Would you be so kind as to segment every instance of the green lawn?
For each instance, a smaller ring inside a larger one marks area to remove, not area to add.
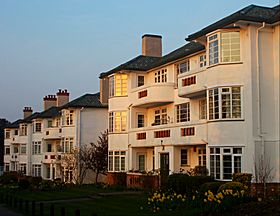
[[[66,211],[66,215],[74,215],[75,209],[80,209],[81,216],[91,216],[95,214],[99,216],[144,216],[155,215],[151,210],[147,208],[147,194],[138,194],[136,195],[118,195],[99,198],[86,201],[69,202],[61,203],[54,204],[55,208],[56,215],[59,215],[61,207],[65,207]],[[191,216],[198,215],[199,211],[196,209],[192,210],[173,211],[157,213],[156,215],[163,216],[178,216],[176,215],[185,216]],[[46,210],[45,215],[49,215],[50,204],[45,204],[45,208]],[[37,206],[37,212],[39,212],[39,206]]]

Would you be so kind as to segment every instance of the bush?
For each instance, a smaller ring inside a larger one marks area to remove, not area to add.
[[[189,172],[188,170],[188,174],[192,176],[207,176],[208,174],[208,168],[207,170],[206,166],[195,166],[192,170],[191,168]]]
[[[177,193],[181,194],[185,194],[189,197],[193,195],[196,191],[199,191],[201,185],[207,182],[211,182],[213,181],[213,177],[207,176],[191,176],[184,174],[173,174],[169,176],[167,182],[167,189],[169,189],[173,190]]]
[[[0,179],[0,183],[1,183],[5,185],[15,183],[18,181],[19,175],[17,172],[13,171],[9,172],[4,172]]]
[[[218,188],[218,193],[224,191],[228,189],[232,190],[234,192],[240,191],[245,189],[242,183],[238,182],[230,182],[226,183],[220,186],[219,190]]]
[[[39,188],[39,186],[42,181],[42,177],[31,177],[29,181],[30,181],[31,187],[35,188]]]
[[[24,177],[26,178],[20,178],[18,181],[18,185],[20,189],[28,189],[30,185],[30,183],[28,179],[29,178]]]
[[[235,182],[239,182],[243,184],[244,186],[244,190],[245,188],[246,193],[250,193],[251,190],[251,186],[252,174],[248,173],[234,173],[233,176],[232,181]]]
[[[199,191],[200,195],[202,195],[202,197],[205,193],[206,192],[210,191],[214,194],[216,194],[218,191],[220,187],[220,186],[224,184],[224,182],[209,182],[202,184]]]
[[[39,184],[39,189],[42,191],[50,191],[54,189],[55,187],[55,186],[54,182],[53,182],[49,180],[42,180]]]

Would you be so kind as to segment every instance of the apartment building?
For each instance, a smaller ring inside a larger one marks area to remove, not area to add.
[[[103,92],[104,98],[108,98],[109,112],[109,161],[108,168],[109,172],[152,171],[162,169],[168,169],[169,173],[185,171],[198,165],[206,166],[212,176],[219,180],[230,180],[234,172],[245,172],[255,174],[255,168],[261,160],[273,169],[271,174],[273,182],[280,182],[279,103],[279,94],[280,12],[280,5],[270,8],[250,5],[190,35],[186,39],[188,43],[166,55],[162,56],[162,37],[158,35],[143,35],[142,40],[142,54],[133,59],[110,70],[100,74],[101,90],[109,85],[109,92]]]
[[[44,111],[34,113],[30,107],[25,107],[23,111],[23,119],[17,121],[9,125],[5,130],[5,142],[4,171],[19,171],[24,174],[35,176],[41,176],[45,179],[49,179],[62,178],[66,181],[71,181],[73,176],[73,170],[65,170],[61,163],[61,157],[64,153],[68,153],[76,147],[80,147],[97,141],[98,137],[102,131],[107,130],[107,121],[103,120],[108,118],[107,105],[101,104],[99,94],[86,94],[76,99],[69,102],[69,92],[66,90],[59,90],[56,95],[49,95],[44,97]]]

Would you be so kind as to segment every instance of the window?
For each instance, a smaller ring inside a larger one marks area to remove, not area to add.
[[[20,147],[20,153],[22,154],[26,154],[26,144],[21,144]]]
[[[14,133],[15,136],[19,135],[18,134],[18,130],[15,130]]]
[[[4,171],[9,172],[10,170],[10,164],[9,163],[5,163],[4,170]]]
[[[108,164],[108,170],[111,171],[125,171],[126,152],[124,151],[109,151]]]
[[[181,104],[176,106],[177,114],[177,122],[183,122],[190,121],[190,104],[188,101],[187,103]]]
[[[210,174],[216,178],[216,179],[220,179],[229,180],[232,178],[232,174],[241,172],[242,148],[240,147],[225,147],[221,148],[210,148]]]
[[[162,130],[160,131],[155,131],[154,134],[154,138],[161,138],[170,137],[170,130]]]
[[[73,151],[74,145],[74,138],[72,137],[66,137],[62,142],[62,151],[65,153],[69,153]]]
[[[204,54],[202,55],[200,55],[199,58],[199,67],[202,68],[206,66],[206,55]]]
[[[20,135],[22,136],[26,136],[27,134],[27,124],[21,124],[20,127]]]
[[[199,119],[206,119],[207,117],[207,106],[206,99],[201,99],[203,100],[199,100]]]
[[[41,141],[35,141],[31,143],[33,144],[32,147],[32,152],[33,156],[35,154],[41,154]]]
[[[47,152],[52,152],[52,144],[49,143],[45,145],[47,145]]]
[[[139,155],[138,158],[138,165],[139,171],[145,171],[145,155]]]
[[[198,151],[198,156],[199,166],[206,166],[206,148],[199,148]]]
[[[219,61],[219,52],[218,35],[216,34],[214,35],[209,37],[209,65],[217,64]]]
[[[33,164],[32,167],[32,175],[35,177],[40,177],[41,175],[41,165],[39,164]]]
[[[167,108],[161,108],[163,109],[159,109],[155,110],[155,120],[153,124],[151,125],[156,125],[167,124],[168,119],[167,114]]]
[[[225,33],[221,33],[221,61],[224,62],[233,62],[240,61],[240,36],[239,32],[223,32]]]
[[[190,61],[188,58],[185,62],[181,63],[177,66],[179,68],[177,69],[179,74],[184,73],[190,71]]]
[[[19,153],[19,147],[18,146],[14,146],[13,149],[13,153]]]
[[[52,127],[52,120],[48,120],[47,123],[47,127],[50,128]]]
[[[109,113],[109,132],[121,132],[126,131],[126,120],[127,122],[126,115],[126,111],[121,111],[123,112],[113,112]]]
[[[69,126],[74,125],[74,110],[64,110],[64,117],[63,115],[64,121],[64,125]]]
[[[127,75],[125,74],[117,74],[109,78],[109,95],[110,97],[117,96],[126,96],[127,94]]]
[[[208,92],[208,98],[209,116],[209,120],[218,119],[232,119],[241,118],[241,87],[222,87],[224,88],[220,88],[210,89]]]
[[[143,86],[144,84],[144,76],[139,76],[141,75],[137,76],[137,87]]]
[[[25,164],[20,164],[20,170],[21,174],[26,175],[27,173],[27,165]]]
[[[6,139],[10,139],[10,131],[6,131],[5,133],[5,137]]]
[[[216,63],[223,62],[236,62],[240,61],[240,33],[238,32],[224,32],[217,34],[213,35],[208,38],[209,44],[209,65],[218,64]],[[220,48],[219,46],[220,43]]]
[[[34,122],[33,125],[33,131],[34,133],[39,132],[41,132],[41,122]]]
[[[181,166],[187,166],[188,164],[188,150],[186,149],[181,149]]]
[[[160,71],[159,69],[159,71],[155,73],[155,83],[159,83],[163,82],[161,83],[167,82],[167,69],[163,69]]]
[[[146,138],[146,132],[140,132],[142,133],[137,133],[136,136],[137,140],[145,140]]]
[[[144,115],[142,114],[138,114],[137,117],[137,124],[138,122],[137,127],[139,128],[144,127]]]
[[[10,147],[8,146],[6,147],[5,148],[5,155],[10,155]]]

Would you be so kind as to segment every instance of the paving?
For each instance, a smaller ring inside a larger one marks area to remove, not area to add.
[[[0,216],[22,216],[22,214],[16,212],[10,209],[4,204],[0,204]]]

